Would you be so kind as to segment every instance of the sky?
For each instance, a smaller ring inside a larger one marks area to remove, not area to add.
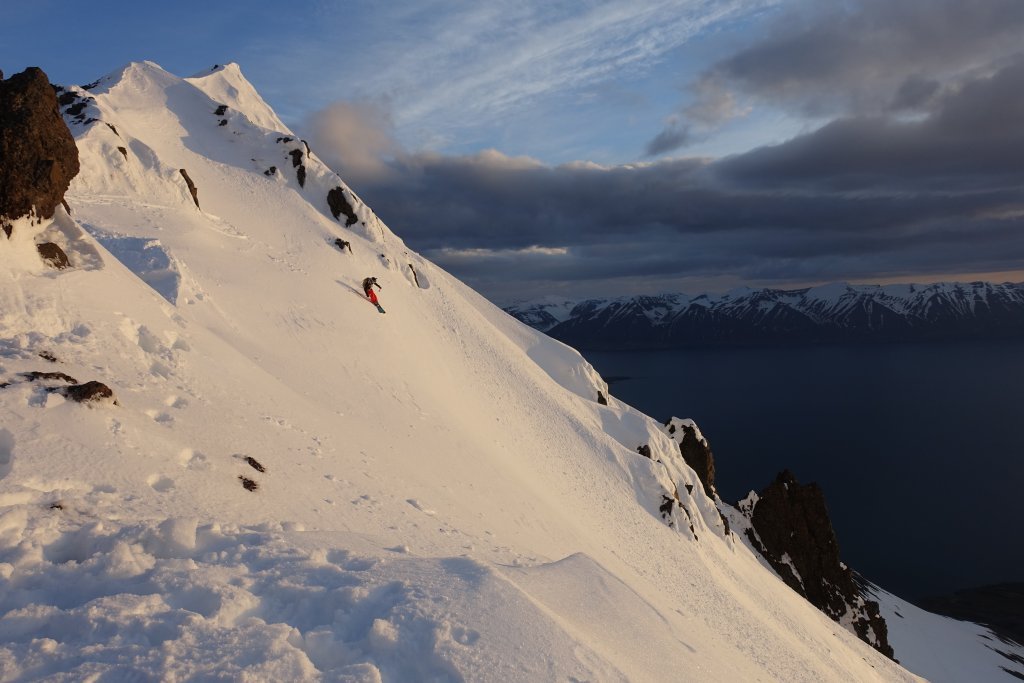
[[[0,69],[9,75],[31,65],[42,67],[55,83],[86,83],[131,61],[150,60],[183,77],[223,62],[236,62],[280,117],[341,175],[408,244],[499,303],[545,295],[576,298],[647,293],[720,291],[737,286],[793,287],[835,281],[1024,280],[1024,4],[1018,0],[856,0],[823,3],[792,0],[655,0],[460,2],[454,0],[269,3],[7,1],[0,33]]]

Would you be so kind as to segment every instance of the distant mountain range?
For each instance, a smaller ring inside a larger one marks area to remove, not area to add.
[[[636,349],[777,343],[876,342],[1013,337],[1024,336],[1024,283],[973,282],[889,285],[853,285],[841,283],[791,290],[741,288],[722,294],[640,296],[574,301],[550,298],[514,304],[503,309],[526,324],[580,349]]]

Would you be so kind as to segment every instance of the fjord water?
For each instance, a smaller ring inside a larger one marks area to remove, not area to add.
[[[905,598],[913,599],[984,584],[1024,580],[1024,363],[1023,341],[945,342],[941,343],[583,353],[610,383],[612,395],[663,421],[671,416],[690,417],[698,422],[714,453],[719,494],[729,503],[767,485],[781,469],[790,468],[801,483],[816,482],[823,488],[844,561],[872,581]]]

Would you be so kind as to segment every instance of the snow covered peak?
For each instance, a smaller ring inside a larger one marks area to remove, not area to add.
[[[837,303],[842,297],[847,295],[854,291],[848,283],[844,282],[835,282],[810,288],[805,294],[805,298],[832,304]]]
[[[253,123],[271,131],[292,134],[290,131],[242,73],[240,66],[234,62],[223,65],[216,65],[185,80],[193,84],[215,100],[233,110],[241,112]]]
[[[163,69],[159,64],[148,60],[139,62],[131,62],[109,73],[88,86],[82,86],[94,94],[101,94],[121,88],[143,91],[164,88],[180,80],[177,76]]]

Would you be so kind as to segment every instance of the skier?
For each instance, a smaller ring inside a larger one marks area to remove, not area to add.
[[[379,311],[383,313],[384,311],[382,307],[379,303],[376,294],[372,289],[375,285],[379,291],[382,289],[375,277],[366,277],[362,282],[362,284],[366,297],[377,307]]]

